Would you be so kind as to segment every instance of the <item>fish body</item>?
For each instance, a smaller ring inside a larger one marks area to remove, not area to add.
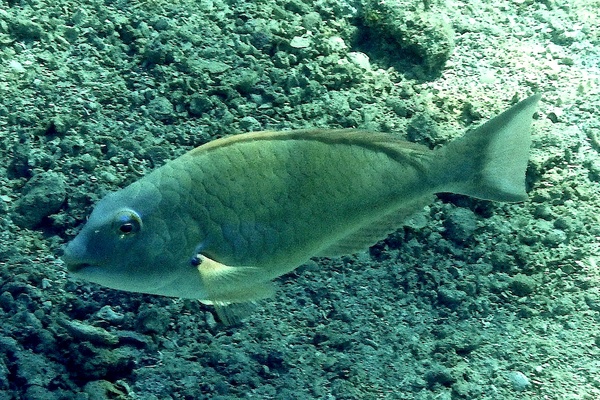
[[[525,172],[529,155],[531,122],[540,96],[535,95],[517,104],[473,131],[435,151],[384,134],[358,130],[300,130],[284,132],[256,132],[219,139],[199,147],[166,164],[125,188],[108,195],[97,204],[83,229],[66,247],[63,258],[67,267],[75,276],[116,289],[185,298],[195,298],[215,303],[235,303],[255,300],[272,294],[271,280],[292,270],[314,256],[332,256],[355,252],[373,244],[401,225],[402,220],[429,203],[437,192],[453,192],[496,201],[522,201],[526,199]]]

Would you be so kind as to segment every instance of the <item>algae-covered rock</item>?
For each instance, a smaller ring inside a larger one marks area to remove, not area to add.
[[[522,297],[526,296],[532,293],[535,289],[536,285],[536,281],[532,277],[525,275],[521,274],[517,274],[512,280],[509,285],[511,292],[517,296]]]
[[[42,388],[47,386],[60,375],[60,369],[57,364],[51,361],[42,355],[34,353],[30,351],[19,351],[14,354],[15,359],[16,371],[14,379],[19,384],[35,385]]]
[[[458,243],[463,243],[469,240],[473,235],[477,228],[477,217],[471,210],[463,208],[456,208],[451,211],[444,223],[446,230],[447,237],[452,240]]]
[[[59,324],[64,327],[73,338],[77,340],[87,341],[102,345],[114,345],[120,340],[114,335],[102,328],[84,324],[76,321],[71,321],[64,319],[59,321]]]
[[[90,380],[108,379],[113,380],[128,376],[134,368],[136,353],[128,346],[119,347],[113,350],[97,347],[89,342],[85,341],[78,343],[73,343],[68,350],[68,355],[67,364],[71,374]]]
[[[425,378],[427,382],[429,387],[433,387],[437,384],[442,385],[448,387],[452,386],[457,380],[453,373],[451,369],[440,366],[436,366],[431,369],[425,373]]]
[[[145,333],[154,333],[161,334],[165,332],[167,328],[170,321],[169,314],[164,310],[159,309],[155,308],[149,308],[141,311],[138,316],[135,324],[138,331]]]
[[[367,29],[373,32],[369,35],[389,47],[396,47],[396,52],[393,48],[389,49],[392,54],[396,53],[399,57],[408,55],[416,58],[422,65],[426,73],[434,74],[442,69],[454,50],[454,32],[449,22],[439,10],[425,10],[418,7],[416,3],[399,0],[384,1],[375,0],[368,0],[363,3],[362,22]],[[411,8],[407,3],[413,3]]]
[[[32,228],[41,223],[44,218],[58,211],[66,199],[66,187],[64,179],[62,175],[54,172],[43,172],[32,177],[25,185],[22,192],[22,197],[15,202],[13,217],[13,221],[19,226],[25,228]]]
[[[88,395],[90,400],[116,399],[127,398],[125,393],[117,386],[111,382],[104,380],[98,380],[89,382],[84,386],[84,392]]]

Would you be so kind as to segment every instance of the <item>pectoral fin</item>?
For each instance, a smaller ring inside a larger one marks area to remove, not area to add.
[[[230,325],[239,321],[251,311],[252,304],[258,300],[272,296],[275,291],[273,282],[261,280],[260,267],[233,267],[225,265],[203,255],[199,254],[197,258],[199,262],[197,266],[202,281],[208,294],[207,299],[202,303],[214,305],[218,316],[224,323]]]

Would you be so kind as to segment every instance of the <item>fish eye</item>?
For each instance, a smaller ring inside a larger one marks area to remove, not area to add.
[[[134,229],[134,224],[129,222],[125,222],[127,223],[123,223],[119,228],[119,229],[122,233],[127,234],[131,233]]]
[[[126,209],[128,210],[123,210],[118,213],[115,220],[117,232],[121,238],[127,236],[132,235],[140,231],[142,226],[142,222],[141,218],[138,213],[132,210]]]

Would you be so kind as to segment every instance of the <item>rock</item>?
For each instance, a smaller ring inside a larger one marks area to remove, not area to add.
[[[119,324],[123,322],[124,318],[125,318],[123,314],[115,312],[109,305],[103,307],[96,313],[95,317],[99,319],[107,321],[115,324]]]
[[[170,100],[165,97],[157,96],[157,97],[149,101],[147,108],[151,116],[158,120],[163,121],[168,121],[172,119],[174,107]]]
[[[88,380],[108,379],[112,381],[122,378],[129,375],[135,366],[135,358],[139,357],[139,353],[135,353],[133,348],[127,346],[119,347],[113,350],[97,347],[89,342],[82,342],[78,343],[73,343],[69,349],[68,360],[70,372],[79,377]]]
[[[84,387],[84,392],[89,396],[89,400],[101,400],[110,399],[127,398],[127,393],[125,393],[110,382],[105,380],[99,380],[88,382]]]
[[[29,331],[37,331],[42,329],[42,324],[40,320],[33,313],[26,311],[20,311],[15,314],[11,319],[11,321],[15,327],[27,329],[25,330]]]
[[[527,389],[531,386],[531,382],[522,372],[518,371],[513,371],[509,373],[508,378],[514,390],[519,391],[523,391]]]
[[[204,315],[206,323],[211,330],[215,329],[218,325],[217,321],[215,319],[213,314],[209,312],[205,312]]]
[[[458,243],[462,243],[469,240],[472,236],[477,228],[477,217],[471,210],[463,208],[456,208],[451,211],[444,223],[446,230],[447,238]]]
[[[44,387],[39,386],[35,385],[32,385],[27,388],[25,395],[22,399],[30,399],[57,400],[60,398],[59,394],[52,391]]]
[[[196,94],[191,97],[189,107],[189,111],[192,115],[199,116],[212,110],[214,106],[212,99],[208,96],[200,94]]]
[[[19,41],[23,41],[27,42],[40,40],[45,34],[45,30],[43,26],[27,17],[20,17],[12,19],[8,19],[9,25],[9,30]]]
[[[12,356],[12,355],[19,351],[20,346],[16,340],[10,337],[4,336],[0,336],[0,354],[4,353]]]
[[[1,357],[0,360],[0,390],[7,390],[9,387],[9,377],[10,373],[4,362],[4,361]]]
[[[526,296],[530,294],[535,290],[536,282],[534,279],[529,276],[521,274],[516,274],[513,278],[509,285],[511,292],[517,296],[522,297]]]
[[[310,37],[304,36],[295,36],[290,42],[290,46],[294,48],[308,48],[312,43],[312,41]]]
[[[450,308],[454,309],[460,305],[464,301],[467,296],[465,292],[454,288],[450,286],[441,286],[438,290],[438,299],[441,303]]]
[[[27,182],[23,188],[22,195],[15,203],[13,217],[13,221],[19,226],[23,228],[33,228],[41,223],[44,218],[58,211],[66,199],[66,187],[63,175],[53,172],[44,172],[36,175]]]
[[[118,337],[102,328],[92,326],[74,321],[71,321],[64,319],[58,321],[61,326],[66,329],[73,338],[83,341],[88,341],[92,343],[104,345],[116,345],[119,341]]]
[[[452,54],[455,45],[454,40],[455,35],[451,25],[440,10],[435,12],[410,10],[403,6],[398,0],[382,1],[373,0],[365,2],[361,17],[362,22],[369,31],[366,36],[372,38],[383,46],[396,46],[387,50],[394,53],[402,52],[417,59],[427,73],[439,73]]]
[[[160,310],[156,308],[149,308],[140,312],[136,321],[135,325],[137,329],[144,333],[154,333],[161,334],[165,332],[170,322],[168,313],[163,310]]]
[[[24,351],[20,351],[15,353],[16,372],[15,376],[16,382],[22,385],[32,385],[42,387],[46,387],[55,379],[60,375],[60,369],[58,365],[39,354],[34,353],[30,351],[26,350]],[[31,397],[34,398],[45,398],[43,397]]]
[[[118,331],[117,336],[119,339],[119,345],[130,345],[134,346],[138,348],[148,348],[151,343],[150,339],[144,335],[138,333],[133,331]]]
[[[259,131],[263,128],[262,127],[259,121],[255,118],[250,116],[246,116],[241,119],[239,124],[242,131],[249,132]]]
[[[437,384],[447,387],[452,386],[456,382],[456,378],[453,375],[451,370],[447,368],[442,367],[438,367],[425,372],[425,378],[427,382],[429,387],[433,387]]]
[[[15,310],[16,308],[16,304],[13,296],[10,292],[6,291],[4,291],[0,296],[0,308],[7,312],[10,312]]]

